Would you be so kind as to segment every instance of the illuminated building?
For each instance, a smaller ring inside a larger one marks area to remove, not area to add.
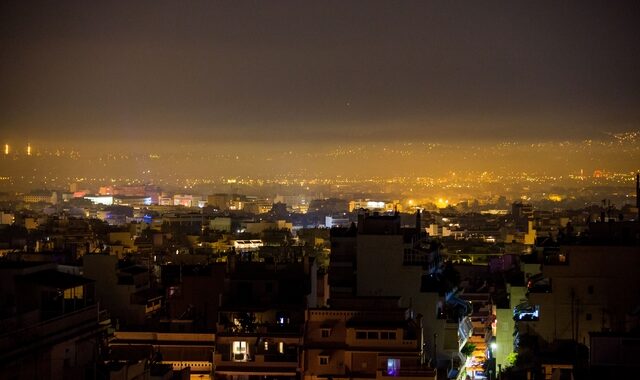
[[[161,206],[173,206],[173,197],[163,195],[158,198],[158,204]]]
[[[466,323],[469,310],[466,302],[459,299],[453,294],[448,294],[446,299],[440,295],[439,274],[441,270],[441,262],[437,248],[433,248],[420,229],[412,228],[402,228],[400,214],[384,215],[361,213],[358,217],[357,227],[331,229],[331,257],[329,273],[329,283],[332,297],[346,297],[352,294],[359,296],[401,296],[402,307],[412,305],[416,312],[423,315],[423,338],[430,350],[429,355],[431,359],[435,359],[434,348],[439,356],[451,358],[455,355],[458,365],[464,365],[459,353],[470,333]],[[449,303],[461,304],[464,310],[458,314],[446,315],[444,311]],[[464,331],[464,337],[458,340],[458,331]],[[421,216],[417,212],[416,221]],[[446,345],[445,342],[455,342]]]
[[[327,228],[338,227],[348,227],[351,223],[347,215],[339,215],[337,216],[326,216],[325,219],[325,225]]]
[[[187,195],[175,194],[173,197],[173,205],[176,206],[192,207],[194,204],[194,197],[191,195]]]
[[[37,203],[41,202],[46,203],[57,204],[58,200],[58,196],[57,192],[53,191],[43,190],[35,190],[27,194],[23,195],[22,200],[26,203]]]
[[[13,224],[15,219],[15,218],[14,214],[10,213],[5,213],[7,212],[0,211],[0,224],[9,225]]]
[[[451,236],[451,231],[448,227],[433,223],[429,225],[429,226],[426,230],[429,236],[438,237],[446,237]]]
[[[236,252],[240,253],[243,252],[254,252],[259,250],[265,244],[260,240],[233,240],[233,246]]]
[[[113,204],[114,204],[114,197],[112,196],[86,196],[83,198],[89,200],[92,202],[97,205],[105,205],[109,206]]]
[[[242,210],[244,207],[247,200],[246,196],[237,194],[216,193],[218,194],[208,195],[207,198],[207,205],[222,211],[233,210]]]
[[[274,198],[273,203],[282,203],[287,205],[287,210],[300,213],[306,213],[309,208],[310,199],[302,195],[283,195],[279,194]]]
[[[258,378],[270,380],[281,379],[301,379],[302,375],[300,360],[302,356],[306,307],[317,308],[317,265],[307,257],[301,262],[242,262],[235,256],[229,256],[228,276],[225,280],[227,290],[221,299],[221,305],[217,327],[215,356],[216,378],[225,379]]]
[[[496,348],[494,351],[497,366],[501,366],[506,368],[508,355],[514,352],[514,334],[516,323],[514,320],[514,310],[520,305],[525,305],[527,300],[526,295],[527,288],[523,286],[510,286],[506,287],[509,295],[506,304],[499,304],[496,308],[496,319],[493,328],[493,334],[496,339]],[[531,309],[529,313],[533,313],[536,309]]]
[[[391,213],[397,211],[402,213],[402,206],[398,200],[390,201],[376,201],[366,199],[368,200],[355,200],[349,202],[349,212],[353,212],[355,210],[363,209],[368,210],[372,212],[380,212]]]
[[[273,206],[273,202],[267,199],[260,199],[256,197],[251,197],[247,196],[247,200],[244,204],[243,210],[249,213],[258,214],[262,214],[267,213],[271,210]]]
[[[152,204],[152,198],[145,196],[123,196],[113,196],[113,202],[115,205],[132,206],[147,206]]]
[[[425,365],[423,348],[421,343],[422,327],[420,320],[415,317],[413,311],[399,306],[400,297],[358,297],[333,300],[330,308],[308,309],[305,333],[305,352],[303,358],[304,380],[360,378],[383,380],[384,379],[437,379],[437,371]]]

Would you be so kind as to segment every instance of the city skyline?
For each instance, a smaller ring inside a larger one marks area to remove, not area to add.
[[[487,380],[624,378],[639,371],[640,323],[640,90],[640,3],[636,1],[432,1],[428,0],[220,1],[133,0],[114,2],[32,0],[0,3],[0,379],[395,380]]]

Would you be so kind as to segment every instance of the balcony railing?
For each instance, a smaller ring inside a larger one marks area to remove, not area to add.
[[[263,354],[264,360],[264,362],[298,362],[298,355],[296,354],[265,354],[264,356]],[[261,355],[257,355],[255,356],[259,356]]]
[[[57,317],[17,330],[9,332],[0,336],[0,357],[12,353],[33,348],[34,345],[45,344],[63,336],[69,335],[76,331],[89,327],[94,324],[97,329],[99,321],[98,305],[92,305],[85,308],[61,315]]]

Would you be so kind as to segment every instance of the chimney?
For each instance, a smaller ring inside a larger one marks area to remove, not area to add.
[[[416,211],[416,233],[419,235],[421,232],[421,213],[420,209],[417,208]]]

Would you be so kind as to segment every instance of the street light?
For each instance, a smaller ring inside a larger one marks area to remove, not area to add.
[[[496,349],[499,347],[494,339],[490,344],[491,352],[490,351],[491,357],[491,367],[492,367],[489,371],[489,380],[493,380],[495,379],[492,375],[495,369],[496,361]],[[496,378],[498,374],[496,371]]]

